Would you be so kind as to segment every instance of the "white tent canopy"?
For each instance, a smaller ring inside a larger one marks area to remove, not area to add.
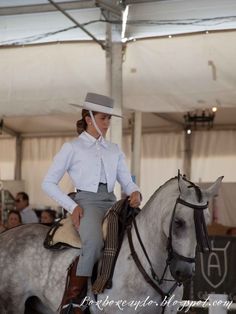
[[[235,37],[236,19],[232,14],[236,8],[236,4],[234,0],[216,1],[198,1],[198,5],[192,0],[178,0],[174,1],[124,1],[129,7],[126,35],[136,39],[150,37],[154,39],[127,42],[124,53],[123,76],[124,95],[123,100],[124,107],[147,112],[181,112],[201,107],[210,107],[216,104],[225,107],[235,107],[234,77],[236,62],[234,57],[236,45]],[[90,37],[77,27],[70,31],[61,32],[55,35],[46,35],[53,32],[75,26],[71,21],[46,0],[0,1],[0,35],[2,47],[0,54],[1,115],[12,116],[64,113],[73,113],[73,109],[67,105],[71,102],[82,102],[88,90],[106,92],[105,76],[106,72],[105,53],[98,44],[89,42]],[[84,27],[99,40],[106,40],[105,25],[101,9],[109,5],[121,15],[122,6],[116,5],[117,1],[97,1],[95,6],[94,1],[56,1],[61,7],[69,8],[67,12],[82,25],[88,22]],[[121,24],[121,16],[114,15],[108,18],[113,23]],[[43,46],[24,46],[27,44],[50,43],[58,42],[58,44]],[[177,34],[190,34],[187,36],[167,37]],[[39,34],[43,36],[40,40],[35,39]],[[231,30],[230,32],[215,32],[220,31]],[[84,43],[78,42],[87,39]],[[13,47],[20,45],[19,49]],[[31,41],[25,39],[31,37]],[[27,14],[22,12],[33,12]]]
[[[53,1],[95,37],[103,42],[106,38],[106,24],[113,23],[116,27],[116,32],[121,32],[122,14],[125,5],[129,7],[127,25],[125,34],[127,38],[140,39],[134,42],[128,40],[124,46],[123,67],[123,108],[146,112],[167,113],[186,112],[199,108],[200,110],[217,105],[221,110],[221,117],[217,117],[217,124],[236,124],[236,110],[233,119],[232,111],[235,107],[235,81],[236,63],[234,55],[236,48],[236,4],[234,0],[221,1],[217,0],[198,1],[190,0],[143,1],[139,0],[127,1],[64,1]],[[4,117],[4,125],[19,133],[34,133],[39,131],[39,123],[33,123],[36,116],[43,115],[50,116],[44,121],[51,121],[50,125],[56,125],[61,114],[67,114],[67,118],[61,125],[61,129],[44,126],[44,131],[57,131],[65,132],[74,130],[74,120],[75,109],[67,104],[72,103],[82,103],[87,91],[109,93],[106,78],[106,52],[81,29],[47,0],[16,0],[8,1],[0,0],[0,7],[0,117]],[[151,126],[160,125],[164,122],[156,119]],[[149,115],[144,121],[144,126],[150,126]],[[173,117],[183,124],[182,115]],[[68,27],[73,29],[65,31]]]
[[[236,70],[236,60],[233,53],[236,49],[235,32],[226,32],[228,33],[196,35],[189,37],[180,37],[169,39],[152,39],[130,43],[125,50],[123,69],[123,102],[124,108],[146,112],[183,112],[215,106],[221,108],[235,108],[236,91],[234,86],[234,74]],[[76,109],[68,105],[72,103],[82,103],[87,91],[106,93],[105,62],[105,53],[98,45],[91,43],[72,43],[68,44],[54,44],[43,46],[36,46],[0,49],[0,64],[1,70],[0,85],[1,97],[0,102],[1,114],[5,119],[6,124],[11,123],[11,118],[25,116],[23,125],[25,125],[26,116],[45,115],[76,114]],[[34,127],[30,127],[30,119],[26,129],[18,130],[24,132],[35,132]],[[235,125],[236,119],[230,113],[229,122]],[[64,127],[63,131],[69,130],[63,123]]]
[[[67,12],[77,21],[95,36],[98,40],[105,40],[106,36],[105,19],[110,22],[120,25],[122,22],[122,12],[127,4],[129,8],[126,33],[125,34],[127,38],[141,38],[182,34],[231,29],[235,29],[236,21],[235,13],[236,9],[236,4],[234,0],[197,0],[197,4],[195,0],[127,0],[123,1],[109,0],[89,0],[85,1],[81,0],[56,0],[54,2]],[[1,0],[0,5],[1,24],[0,28],[2,44],[28,44],[60,41],[83,40],[92,40],[89,36],[79,28],[72,28],[76,25],[50,4],[48,0]],[[103,14],[105,9],[113,14],[109,17]]]

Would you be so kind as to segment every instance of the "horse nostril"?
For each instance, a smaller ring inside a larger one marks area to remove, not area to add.
[[[187,280],[192,278],[193,273],[191,272],[185,272],[180,270],[176,270],[175,273],[175,278],[182,282],[186,281]]]
[[[181,276],[181,273],[178,269],[176,272],[176,276],[179,277]]]

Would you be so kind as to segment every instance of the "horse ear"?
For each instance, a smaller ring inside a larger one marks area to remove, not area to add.
[[[209,199],[217,195],[220,185],[224,177],[225,176],[222,176],[218,178],[209,188],[204,191],[204,193],[208,199]]]
[[[184,180],[183,176],[179,174],[178,177],[178,181],[180,193],[183,194],[187,193],[188,189],[189,183],[188,181]]]

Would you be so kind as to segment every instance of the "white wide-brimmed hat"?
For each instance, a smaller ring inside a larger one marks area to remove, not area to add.
[[[121,115],[115,114],[113,112],[114,104],[114,100],[111,98],[110,97],[94,93],[89,92],[86,96],[85,101],[83,105],[71,104],[72,106],[79,107],[83,109],[89,110],[97,112],[104,113],[114,116],[118,117],[122,117]]]

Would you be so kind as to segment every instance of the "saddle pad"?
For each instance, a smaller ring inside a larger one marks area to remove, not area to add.
[[[64,218],[58,221],[52,226],[47,234],[46,238],[44,242],[44,247],[50,249],[62,249],[68,247],[78,248],[78,249],[82,247],[82,245],[78,233],[72,224],[71,215],[68,214],[67,218]]]
[[[64,218],[57,222],[52,226],[47,234],[46,238],[44,242],[44,246],[49,249],[62,249],[66,247],[71,247],[80,249],[82,246],[81,240],[79,234],[72,223],[71,216],[69,213],[66,218]],[[107,219],[104,219],[103,225],[102,227],[104,240],[105,240],[107,232]]]

